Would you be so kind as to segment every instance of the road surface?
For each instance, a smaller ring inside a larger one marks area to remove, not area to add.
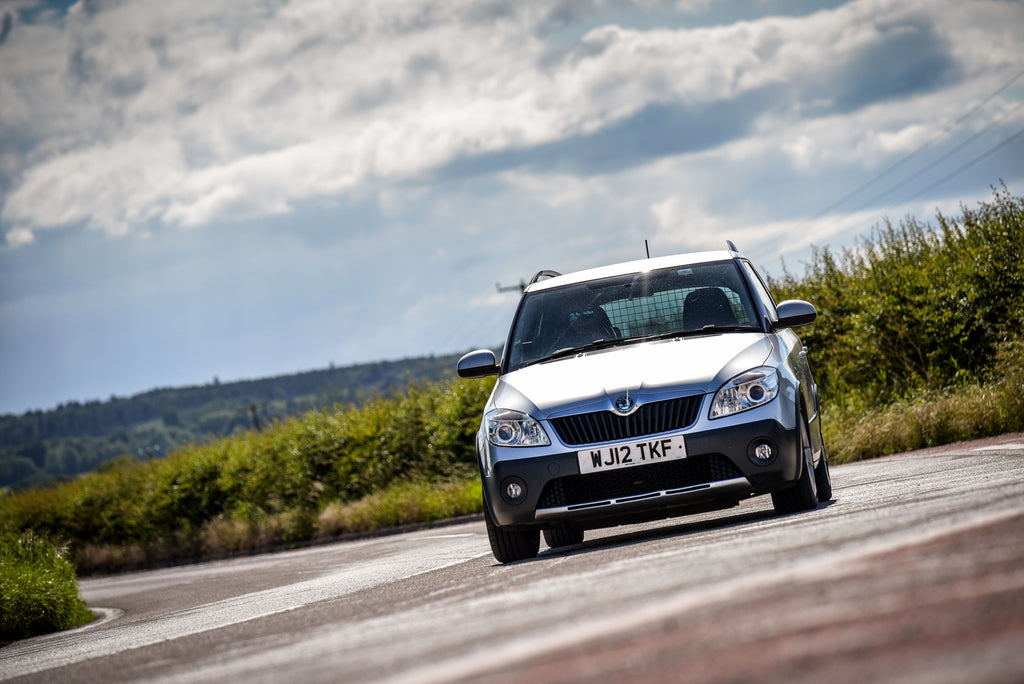
[[[81,581],[83,597],[104,617],[86,628],[30,639],[0,649],[0,679],[22,682],[364,682],[793,681],[1024,682],[1024,433],[832,468],[836,500],[811,512],[779,517],[772,514],[770,497],[758,497],[726,511],[652,524],[589,532],[586,543],[559,552],[544,549],[537,559],[502,566],[493,562],[482,521],[260,556]]]

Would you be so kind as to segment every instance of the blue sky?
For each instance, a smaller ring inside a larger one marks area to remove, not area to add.
[[[496,292],[544,267],[567,271],[640,257],[647,239],[653,255],[721,247],[729,238],[766,270],[778,274],[782,258],[798,274],[811,245],[842,247],[883,220],[948,213],[987,200],[1000,180],[1018,195],[1024,188],[1024,2],[1000,0],[741,1],[737,0],[312,2],[209,3],[204,0],[67,2],[0,1],[0,413],[13,413],[165,387],[268,376],[336,365],[460,351],[501,343],[517,297]]]

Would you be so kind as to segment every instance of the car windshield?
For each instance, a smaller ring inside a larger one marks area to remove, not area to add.
[[[738,330],[757,330],[757,318],[741,274],[733,260],[628,274],[526,293],[510,339],[509,370],[578,352],[655,338]]]

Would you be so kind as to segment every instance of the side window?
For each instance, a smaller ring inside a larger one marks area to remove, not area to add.
[[[778,322],[778,316],[774,301],[760,277],[748,261],[741,261],[743,267],[748,275],[748,279],[752,286],[757,297],[758,297],[772,322]]]

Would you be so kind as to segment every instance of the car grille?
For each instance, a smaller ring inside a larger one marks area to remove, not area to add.
[[[734,463],[721,454],[708,454],[681,459],[596,473],[569,476],[555,479],[549,482],[542,493],[538,505],[539,509],[561,507],[621,498],[653,492],[677,489],[741,477],[742,473]]]
[[[696,421],[703,395],[694,395],[641,405],[633,414],[623,416],[608,410],[550,419],[552,426],[563,444],[574,446],[634,438],[686,428]]]

